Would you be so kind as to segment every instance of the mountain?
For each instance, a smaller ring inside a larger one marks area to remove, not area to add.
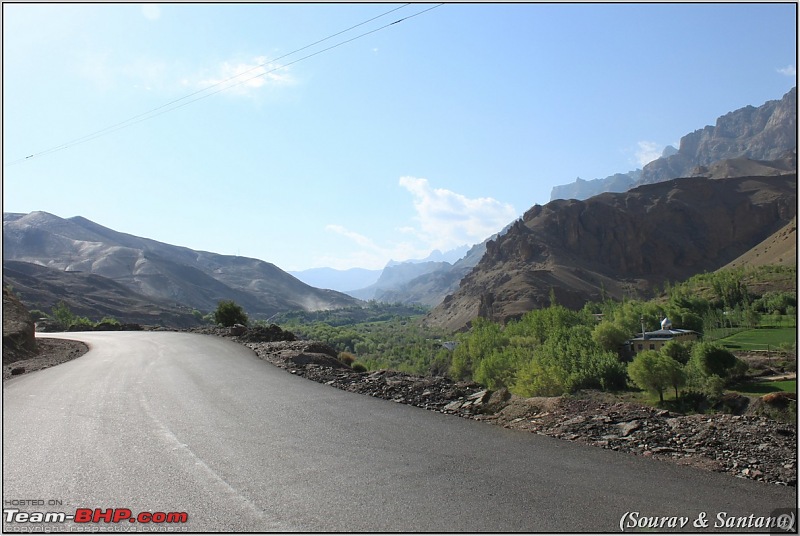
[[[83,272],[70,272],[25,262],[13,261],[3,261],[3,284],[13,288],[14,292],[20,296],[29,307],[49,312],[60,300],[69,304],[70,310],[77,315],[87,317],[94,321],[98,321],[105,317],[113,317],[123,323],[134,323],[146,325],[160,325],[184,328],[200,324],[199,320],[193,316],[191,308],[160,300],[137,293],[127,287],[108,278],[94,274]]]
[[[578,177],[575,182],[565,185],[559,185],[552,188],[550,197],[551,201],[557,199],[585,199],[601,193],[612,192],[624,192],[631,188],[641,176],[641,170],[636,170],[625,173],[618,173],[602,179],[584,180]]]
[[[483,242],[470,247],[464,246],[442,253],[435,249],[426,259],[399,263],[390,260],[376,283],[366,288],[347,292],[353,296],[367,300],[372,299],[389,303],[419,304],[432,307],[437,305],[449,294],[457,289],[460,281],[480,260],[486,250],[486,243],[508,231],[510,225]]]
[[[797,95],[795,87],[785,94],[782,99],[769,101],[758,107],[748,106],[732,112],[718,118],[715,126],[707,126],[684,136],[680,141],[678,152],[674,155],[658,159],[644,166],[638,185],[655,183],[661,181],[690,175],[693,169],[699,166],[707,166],[721,160],[745,157],[749,159],[769,161],[782,158],[787,151],[797,150]]]
[[[256,259],[222,255],[172,245],[115,231],[80,217],[65,219],[42,211],[28,214],[3,214],[3,260],[21,261],[69,272],[79,271],[108,278],[132,291],[159,302],[163,301],[207,312],[215,309],[219,300],[233,299],[255,318],[266,318],[278,312],[297,310],[313,311],[358,305],[358,300],[338,292],[311,287],[269,263]]]
[[[788,224],[748,251],[722,268],[727,269],[746,267],[756,267],[768,265],[797,265],[797,234],[796,230],[797,222],[796,216]]]
[[[435,250],[423,259],[405,261],[401,262],[390,260],[384,269],[409,263],[414,264],[425,264],[425,268],[410,271],[404,270],[400,272],[391,270],[382,283],[378,284],[384,270],[372,270],[360,268],[354,268],[346,270],[338,270],[326,267],[316,268],[301,271],[290,271],[289,273],[304,282],[315,287],[336,290],[361,299],[373,299],[380,290],[392,289],[407,282],[404,277],[415,277],[430,270],[435,271],[441,267],[437,263],[447,263],[451,264],[457,261],[470,249],[467,245],[444,252]],[[409,303],[417,303],[406,300],[397,300]],[[403,277],[402,272],[408,274]]]
[[[382,270],[372,270],[361,268],[353,268],[345,270],[340,270],[324,267],[297,271],[289,271],[290,274],[307,284],[318,288],[331,289],[341,292],[347,293],[351,289],[358,289],[366,287],[375,283],[381,275]]]
[[[501,321],[522,315],[526,311],[548,305],[553,294],[559,304],[578,309],[588,300],[600,300],[607,296],[620,299],[624,296],[646,295],[653,287],[667,281],[681,281],[699,272],[716,270],[737,258],[788,224],[797,213],[797,178],[796,173],[776,176],[714,179],[700,177],[677,179],[638,187],[624,193],[605,193],[586,200],[558,200],[532,207],[505,235],[487,243],[487,251],[476,267],[462,280],[458,290],[450,295],[425,318],[428,324],[452,330],[464,329],[472,319],[479,316]]]
[[[797,169],[797,154],[795,150],[787,151],[780,159],[769,161],[756,160],[744,157],[722,160],[706,166],[699,166],[693,169],[690,175],[716,179],[749,176],[762,176],[779,175],[795,173]]]
[[[425,258],[421,259],[402,261],[403,262],[391,260],[387,263],[387,266],[395,266],[400,264],[411,263],[445,262],[452,264],[456,262],[466,254],[470,248],[467,244],[444,252],[438,250],[434,250]]]
[[[641,170],[616,174],[605,178],[588,181],[579,179],[573,183],[553,187],[550,201],[557,199],[575,199],[582,200],[606,192],[624,192],[635,186],[695,175],[697,168],[706,167],[718,161],[742,158],[757,161],[773,161],[782,159],[787,152],[797,150],[797,98],[795,86],[779,100],[768,101],[760,107],[747,106],[718,118],[715,126],[707,126],[684,136],[680,141],[679,149],[669,146],[663,150],[661,157],[649,163]],[[761,175],[759,171],[752,175]]]
[[[389,263],[383,270],[377,281],[368,287],[347,292],[348,294],[363,300],[369,300],[374,299],[380,301],[413,303],[404,299],[385,299],[384,294],[388,292],[394,292],[410,281],[418,277],[447,270],[452,266],[448,262],[417,262]]]

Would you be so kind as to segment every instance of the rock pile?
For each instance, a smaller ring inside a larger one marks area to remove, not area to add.
[[[484,416],[482,420],[513,428],[573,441],[579,441],[604,448],[700,467],[745,478],[792,486],[797,486],[797,426],[781,423],[762,416],[720,414],[672,415],[669,411],[626,403],[606,403],[588,398],[559,397],[554,399],[516,399],[496,414]]]
[[[327,345],[304,341],[286,342],[243,342],[261,358],[293,374],[344,390],[482,421],[489,423],[614,450],[732,474],[737,477],[790,486],[797,486],[797,430],[795,424],[785,424],[762,416],[718,414],[700,415],[673,415],[669,411],[622,402],[609,402],[590,392],[573,397],[522,398],[514,396],[504,389],[492,392],[472,382],[456,382],[446,377],[423,377],[395,371],[356,372],[335,358],[335,351]]]

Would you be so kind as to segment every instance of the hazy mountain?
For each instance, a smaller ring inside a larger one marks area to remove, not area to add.
[[[414,259],[403,261],[397,261],[391,260],[387,263],[386,267],[401,265],[399,264],[413,263],[446,262],[452,264],[456,262],[464,256],[469,250],[471,246],[465,245],[443,252],[436,250],[432,251],[426,258],[420,259]]]
[[[318,288],[331,289],[346,293],[351,289],[358,289],[366,287],[375,283],[381,275],[382,270],[372,270],[360,268],[353,268],[345,270],[340,270],[324,267],[297,271],[290,271],[289,273],[305,283]]]
[[[483,242],[469,247],[465,246],[440,254],[436,250],[428,257],[429,261],[409,261],[408,264],[416,264],[416,267],[403,266],[405,263],[387,265],[379,281],[367,288],[349,292],[348,293],[362,299],[371,299],[391,303],[418,304],[429,306],[436,306],[449,294],[457,289],[460,281],[480,260],[486,250],[486,243],[508,231],[509,225]],[[432,259],[452,259],[457,255],[463,255],[452,262],[433,261]]]
[[[502,321],[549,304],[551,292],[555,294],[557,302],[578,309],[588,300],[599,300],[606,296],[620,299],[624,296],[643,295],[666,280],[681,281],[699,272],[715,270],[738,258],[784,227],[797,215],[797,178],[795,173],[776,176],[716,179],[684,178],[637,187],[625,193],[605,193],[586,200],[558,200],[532,207],[504,236],[487,243],[487,251],[476,267],[462,280],[458,290],[449,296],[429,314],[426,322],[452,330],[464,328],[477,315]]]
[[[641,176],[641,170],[635,170],[625,173],[618,173],[602,179],[584,180],[579,177],[574,183],[556,186],[551,191],[551,200],[560,199],[585,199],[601,193],[610,192],[624,192],[631,188]]]
[[[79,271],[103,276],[147,297],[208,312],[215,308],[219,300],[232,299],[244,307],[247,312],[255,317],[267,317],[282,311],[331,309],[359,304],[357,300],[338,292],[311,287],[269,263],[251,258],[221,255],[167,244],[115,231],[80,217],[66,219],[43,212],[35,212],[28,214],[4,214],[3,233],[3,259],[32,263],[63,271]]]

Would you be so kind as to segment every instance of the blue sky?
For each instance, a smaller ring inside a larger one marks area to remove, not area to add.
[[[290,271],[323,266],[381,268],[389,259],[404,260],[484,240],[536,204],[548,203],[552,187],[582,178],[588,180],[639,168],[681,137],[738,108],[781,98],[796,82],[796,4],[683,4],[445,4],[413,17],[437,4],[3,4],[3,208],[5,212],[47,211],[63,217],[82,216],[113,229],[195,249],[262,259]],[[399,7],[396,11],[297,53],[292,52]],[[410,18],[324,52],[319,51],[406,17]]]

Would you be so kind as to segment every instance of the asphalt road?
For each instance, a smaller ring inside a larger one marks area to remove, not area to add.
[[[189,522],[171,529],[198,531],[358,531],[489,532],[616,531],[623,515],[688,517],[687,530],[703,514],[712,529],[719,513],[735,516],[768,516],[774,510],[797,505],[796,489],[764,484],[511,430],[346,392],[299,378],[262,361],[244,347],[220,338],[169,332],[67,334],[88,343],[92,349],[82,357],[59,366],[8,380],[3,385],[3,472],[4,530],[18,530],[32,523],[8,523],[8,509],[45,512],[124,508],[133,512],[187,512]],[[156,529],[156,525],[122,522],[108,530]],[[103,521],[82,528],[114,525]],[[45,505],[25,505],[33,499]]]

